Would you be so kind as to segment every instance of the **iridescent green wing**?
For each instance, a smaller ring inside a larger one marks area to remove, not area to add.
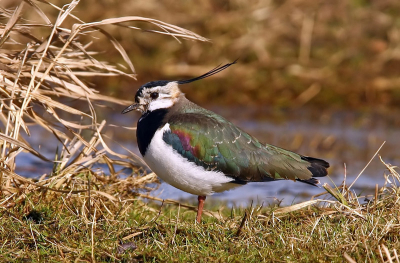
[[[313,175],[312,170],[312,164],[303,156],[274,146],[266,145],[262,145],[258,140],[241,130],[231,123],[220,116],[208,111],[205,112],[197,113],[176,114],[168,119],[170,131],[164,133],[163,140],[174,148],[177,152],[190,161],[209,170],[220,171],[239,182],[258,181],[265,181],[281,179],[302,180],[308,181]]]

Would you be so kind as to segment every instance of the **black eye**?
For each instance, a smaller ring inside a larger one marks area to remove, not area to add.
[[[151,99],[153,99],[153,100],[158,98],[159,94],[158,92],[152,92],[150,95]]]

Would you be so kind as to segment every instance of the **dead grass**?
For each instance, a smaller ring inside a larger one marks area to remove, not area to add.
[[[205,41],[201,36],[176,26],[158,20],[134,16],[105,19],[101,21],[86,23],[71,13],[80,1],[72,1],[61,8],[46,1],[22,1],[15,9],[3,10],[2,16],[8,21],[0,26],[1,31],[0,46],[0,88],[1,98],[0,105],[1,137],[0,182],[4,199],[17,193],[27,194],[38,189],[68,193],[72,194],[89,191],[91,183],[97,186],[93,190],[101,191],[98,183],[113,185],[116,181],[121,168],[133,169],[132,175],[139,175],[144,173],[142,161],[134,154],[127,155],[115,153],[105,142],[102,133],[107,121],[97,119],[95,105],[101,103],[110,103],[127,105],[132,102],[102,95],[88,85],[84,78],[88,76],[116,76],[134,79],[136,74],[132,63],[124,49],[115,38],[102,27],[108,25],[119,25],[136,30],[142,30],[126,23],[141,22],[148,23],[156,29],[147,29],[148,32],[168,35],[172,37]],[[45,161],[49,161],[54,157],[45,156],[32,146],[29,141],[24,139],[25,135],[31,136],[30,125],[40,126],[46,133],[38,136],[54,136],[60,143],[54,147],[55,157],[53,170],[41,176],[37,182],[17,176],[14,172],[17,165],[16,158],[23,150]],[[91,43],[80,42],[83,36],[87,37],[98,32],[110,41],[123,59],[126,66],[111,65],[106,61],[98,61],[95,56],[100,52],[91,49]],[[121,191],[138,186],[142,188],[146,184],[155,182],[155,176],[147,176],[133,180],[133,177],[118,182]],[[39,6],[41,5],[59,12],[57,17],[53,22]],[[102,163],[107,164],[108,172],[92,170],[93,164]],[[33,23],[24,17],[26,12],[32,16],[32,12],[37,14],[39,19]],[[50,34],[38,35],[36,28],[51,28]],[[79,107],[67,105],[70,99],[81,101]],[[86,174],[83,180],[79,174]],[[69,19],[74,23],[65,23]]]
[[[94,260],[93,242],[96,219],[105,217],[105,213],[115,216],[129,208],[135,197],[137,191],[148,191],[156,188],[157,179],[154,173],[146,174],[145,167],[141,159],[131,152],[127,155],[114,152],[105,142],[102,132],[107,125],[105,120],[98,119],[95,108],[102,103],[127,105],[132,102],[102,95],[85,81],[85,77],[123,77],[134,80],[136,75],[134,67],[125,50],[114,37],[102,27],[109,25],[118,25],[137,30],[142,29],[128,24],[136,22],[148,23],[155,28],[147,31],[171,36],[178,39],[207,40],[192,32],[158,20],[135,16],[105,19],[101,21],[86,23],[71,13],[80,1],[72,1],[63,7],[59,7],[46,1],[22,1],[13,9],[2,9],[2,16],[4,23],[0,23],[0,90],[1,96],[0,111],[0,185],[1,189],[0,202],[4,219],[22,223],[24,219],[43,220],[36,217],[43,208],[51,214],[66,209],[79,217],[79,221],[89,227],[91,244],[91,256]],[[37,179],[25,178],[15,173],[17,156],[23,152],[26,152],[53,164],[53,169],[42,175],[31,175]],[[108,39],[124,60],[125,64],[117,66],[97,59],[98,51],[91,49],[92,42],[96,40],[95,33],[101,33],[104,38]],[[40,137],[51,136],[58,140],[58,144],[52,146],[56,156],[45,156],[31,144],[31,126],[42,127]],[[33,240],[34,248],[39,260],[41,251],[31,225],[21,224],[22,229],[11,228],[11,232],[20,231],[28,233]],[[40,6],[52,9],[58,13],[57,19],[49,18]],[[125,178],[120,178],[120,172],[125,169],[131,170],[130,175]],[[27,13],[32,17],[32,13],[36,13],[38,21],[33,22],[25,17]],[[7,235],[2,227],[4,235],[1,239],[4,246],[9,246]],[[94,164],[105,164],[104,169],[95,169]],[[91,42],[82,42],[86,38],[93,36]],[[50,29],[50,34],[45,31],[36,28]],[[73,105],[68,105],[73,101],[82,101]],[[17,238],[17,245],[25,241]],[[51,243],[52,238],[43,238]],[[26,214],[21,218],[18,213]]]
[[[52,22],[34,1],[25,1],[15,10],[2,10],[8,21],[1,25],[0,52],[1,131],[0,196],[0,261],[31,261],[36,262],[73,261],[77,262],[194,261],[253,262],[267,261],[292,262],[304,261],[361,262],[398,262],[400,219],[400,176],[395,167],[383,162],[388,171],[385,177],[385,185],[371,197],[358,197],[346,181],[339,187],[325,186],[332,199],[316,199],[289,207],[250,207],[246,209],[226,209],[222,203],[209,208],[202,224],[194,224],[195,208],[172,200],[159,200],[152,198],[155,203],[144,203],[141,198],[149,196],[139,192],[153,189],[156,176],[144,172],[140,159],[133,154],[127,156],[116,153],[105,143],[102,132],[107,123],[96,116],[96,103],[103,102],[125,104],[131,103],[101,95],[83,80],[85,76],[119,76],[134,79],[134,68],[122,46],[101,27],[105,25],[143,21],[160,28],[151,32],[171,35],[178,38],[205,40],[197,35],[177,27],[156,20],[139,17],[126,17],[86,23],[71,14],[78,1],[72,1],[69,5],[59,8],[44,1],[40,2],[60,12],[58,18]],[[37,179],[27,179],[15,173],[16,158],[23,150],[48,162],[50,158],[32,146],[22,135],[30,135],[30,125],[39,125],[48,133],[44,136],[55,136],[59,141],[59,148],[54,150],[53,169]],[[98,31],[108,38],[126,63],[125,67],[116,66],[96,59],[97,52],[90,49],[91,45],[80,40]],[[22,17],[26,8],[38,14],[44,22],[33,25]],[[30,33],[32,26],[52,29],[50,34],[39,37]],[[66,104],[64,98],[79,100],[82,105],[78,108]],[[130,176],[119,178],[119,169],[132,169]],[[95,163],[106,163],[107,171],[93,169]],[[307,40],[301,56],[303,63],[307,63]],[[64,26],[65,19],[71,19],[75,22],[69,27]]]
[[[262,261],[293,262],[398,262],[400,219],[399,205],[400,195],[400,176],[395,167],[383,162],[387,169],[384,186],[376,191],[375,196],[364,197],[358,196],[353,192],[344,195],[346,204],[330,198],[312,200],[289,207],[249,207],[245,209],[230,209],[221,204],[208,204],[210,211],[201,224],[195,224],[195,212],[193,207],[171,200],[158,200],[154,198],[158,203],[145,203],[133,192],[128,190],[132,187],[127,181],[105,182],[89,173],[76,175],[76,184],[93,190],[76,193],[51,192],[44,188],[37,188],[25,194],[15,193],[7,198],[2,198],[0,205],[0,239],[2,243],[0,250],[0,260],[5,261],[15,261],[52,262],[56,261],[127,262],[191,261],[258,262]],[[339,188],[329,188],[339,194],[347,191],[349,183],[344,182]]]

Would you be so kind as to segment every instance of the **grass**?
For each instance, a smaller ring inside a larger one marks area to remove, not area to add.
[[[287,262],[397,262],[400,245],[399,235],[400,227],[400,176],[393,166],[383,163],[387,166],[386,184],[372,197],[356,197],[344,186],[334,189],[346,199],[347,206],[333,199],[306,202],[289,207],[254,207],[230,209],[221,204],[210,204],[201,224],[195,224],[195,214],[194,207],[167,200],[163,202],[144,202],[140,196],[131,191],[124,192],[112,187],[106,191],[110,196],[102,195],[89,191],[73,194],[52,192],[41,188],[24,194],[17,193],[1,200],[0,221],[0,238],[2,242],[0,253],[1,261],[64,262],[74,261],[79,262],[152,262],[169,261],[184,262],[189,261],[258,262],[262,261]]]
[[[0,45],[0,139],[0,261],[35,262],[108,262],[215,261],[232,262],[287,261],[380,262],[398,262],[400,214],[399,204],[400,194],[400,177],[394,166],[384,163],[388,171],[385,185],[376,191],[374,196],[358,197],[347,183],[337,188],[325,184],[327,199],[317,199],[287,207],[254,207],[231,209],[222,204],[208,204],[202,224],[195,224],[195,207],[172,200],[161,200],[147,195],[157,184],[156,174],[147,172],[140,158],[130,152],[122,154],[111,149],[109,143],[115,143],[102,132],[108,124],[96,115],[97,107],[115,103],[125,105],[131,102],[101,95],[89,81],[91,77],[120,77],[132,81],[136,76],[135,68],[123,46],[108,30],[111,25],[185,39],[207,41],[203,37],[184,29],[158,20],[135,16],[102,19],[86,22],[72,14],[80,2],[74,0],[62,8],[44,1],[25,1],[10,9],[2,9]],[[26,152],[54,165],[53,169],[35,179],[23,177],[15,173],[21,152]],[[32,125],[42,127],[42,136],[52,136],[59,141],[53,147],[54,157],[44,156],[29,139]],[[114,47],[124,65],[115,65],[99,56],[102,50],[92,49],[92,42],[96,42],[99,34]],[[302,104],[320,89],[316,86],[300,99]],[[303,64],[310,58],[306,47],[300,56]],[[158,39],[152,43],[166,47]],[[48,12],[58,14],[54,17],[47,16]],[[156,35],[144,34],[150,39]],[[128,170],[126,178],[120,175]],[[305,21],[309,28],[312,21]],[[36,14],[36,20],[32,20],[32,14]],[[144,197],[152,202],[143,202]],[[147,25],[139,28],[138,23]]]

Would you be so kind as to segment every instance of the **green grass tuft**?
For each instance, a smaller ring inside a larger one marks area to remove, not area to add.
[[[387,184],[376,193],[376,197],[370,198],[362,204],[353,198],[348,198],[346,207],[338,201],[328,200],[312,206],[290,208],[262,207],[252,207],[231,210],[222,205],[214,204],[212,210],[215,216],[205,215],[201,224],[195,224],[195,214],[192,207],[167,200],[162,203],[155,201],[145,203],[133,192],[116,201],[101,195],[92,195],[89,202],[88,194],[47,193],[40,189],[29,193],[23,198],[17,196],[1,203],[0,218],[1,261],[21,261],[44,262],[66,261],[127,262],[193,261],[198,262],[220,261],[227,262],[256,262],[265,261],[288,262],[355,262],[388,262],[388,257],[398,261],[397,252],[400,248],[400,205],[399,175],[393,166],[385,164],[391,173],[386,176]],[[115,196],[113,192],[108,193]]]

